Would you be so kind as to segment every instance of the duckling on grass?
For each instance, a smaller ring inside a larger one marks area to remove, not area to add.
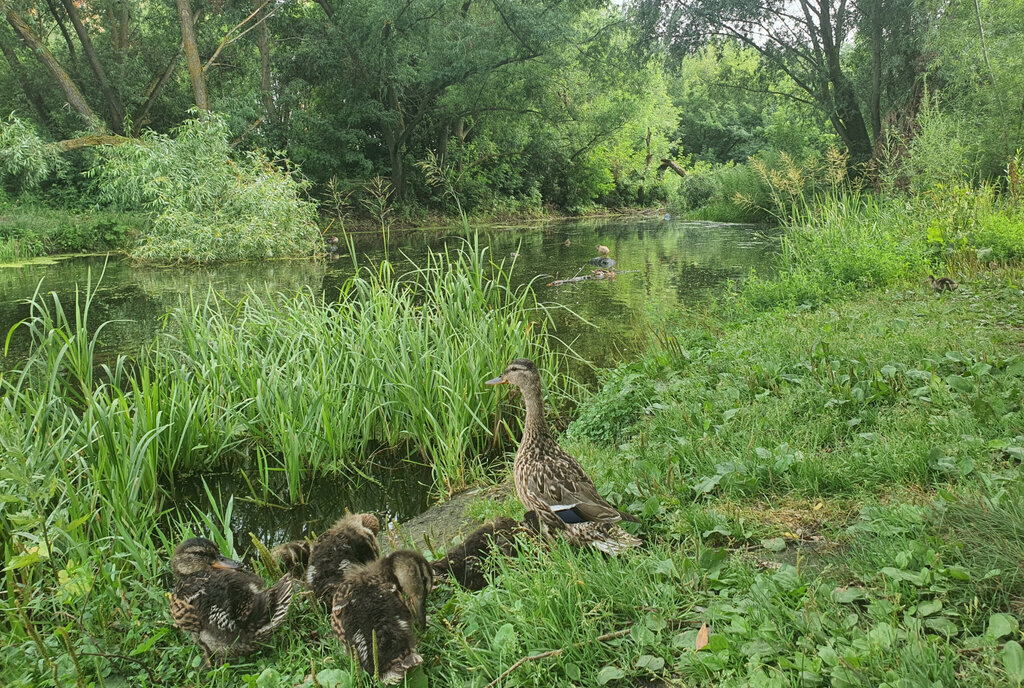
[[[219,665],[228,658],[249,655],[269,639],[273,632],[285,619],[293,597],[294,581],[288,573],[268,589],[260,576],[240,569],[241,563],[224,557],[212,541],[199,537],[186,540],[177,547],[171,561],[171,568],[177,579],[174,590],[170,596],[170,612],[176,626],[191,634],[203,652],[204,662],[209,666]]]
[[[459,544],[449,549],[443,558],[431,563],[436,579],[450,576],[461,586],[470,590],[480,590],[486,587],[485,562],[490,556],[497,555],[509,557],[515,555],[518,550],[520,538],[536,537],[540,532],[538,520],[534,512],[529,512],[522,522],[506,517],[499,517],[483,525],[469,535]]]
[[[340,641],[347,646],[364,671],[386,683],[399,683],[409,670],[421,664],[423,660],[416,650],[417,639],[414,624],[423,629],[426,623],[426,598],[433,586],[433,574],[430,566],[423,556],[411,550],[400,550],[368,564],[351,568],[336,589],[333,599],[331,626]]]
[[[958,283],[947,277],[936,278],[931,273],[928,277],[930,285],[936,292],[951,291],[955,290],[959,287]]]
[[[627,548],[639,546],[642,542],[617,525],[620,520],[639,521],[637,517],[614,508],[599,495],[593,482],[576,459],[562,449],[552,436],[545,420],[540,375],[536,366],[530,359],[516,359],[510,363],[502,375],[486,382],[488,385],[511,384],[519,388],[527,408],[522,439],[514,460],[513,475],[517,495],[526,509],[536,511],[542,525],[553,532],[561,531],[564,537],[575,544],[592,546],[608,554],[616,554]]]
[[[305,581],[315,597],[325,605],[329,605],[333,598],[336,587],[340,584],[352,567],[374,561],[379,557],[379,548],[375,538],[380,528],[379,521],[371,513],[347,515],[338,521],[329,529],[319,536],[313,544],[309,558],[309,564],[305,574]]]

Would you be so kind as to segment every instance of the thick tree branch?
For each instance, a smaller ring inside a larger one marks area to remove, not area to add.
[[[106,127],[101,119],[96,115],[88,104],[78,87],[71,78],[46,47],[9,3],[8,0],[0,0],[0,9],[5,13],[7,20],[18,35],[34,53],[55,79],[65,94],[67,101],[84,120],[89,128],[95,131],[104,131]]]

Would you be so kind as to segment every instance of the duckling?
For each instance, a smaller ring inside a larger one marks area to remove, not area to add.
[[[526,413],[522,439],[514,460],[513,475],[517,496],[527,509],[536,511],[541,523],[551,531],[562,531],[564,537],[575,544],[592,546],[609,554],[616,554],[624,549],[641,545],[641,541],[616,525],[620,520],[639,521],[637,517],[614,508],[599,495],[593,482],[576,459],[562,449],[551,435],[545,418],[539,371],[532,360],[516,359],[510,363],[502,375],[485,383],[489,385],[510,384],[518,387],[525,403]]]
[[[191,633],[203,652],[204,662],[209,666],[219,665],[228,658],[247,655],[270,638],[272,632],[285,620],[293,595],[293,578],[287,574],[271,587],[264,589],[265,583],[259,576],[239,569],[241,563],[224,557],[212,541],[199,537],[186,540],[177,547],[171,561],[171,568],[178,581],[170,597],[170,612],[177,628]]]
[[[563,243],[564,246],[567,247],[571,246],[571,239],[567,237]]]
[[[596,246],[597,253],[601,257],[607,258],[610,253],[610,248],[606,246],[600,244]]]
[[[311,552],[311,544],[305,540],[295,540],[279,544],[271,550],[271,556],[276,560],[283,570],[290,574],[296,580],[304,579]]]
[[[931,273],[928,278],[931,286],[935,291],[939,292],[956,290],[959,287],[958,283],[949,278],[945,277],[936,279]]]
[[[398,683],[410,669],[422,664],[423,659],[416,651],[416,638],[413,622],[421,628],[426,624],[426,598],[432,588],[433,578],[431,567],[420,553],[409,550],[399,550],[368,564],[351,568],[337,588],[333,598],[331,625],[338,638],[358,660],[364,671],[386,683]]]
[[[370,513],[346,515],[318,537],[312,547],[305,575],[305,581],[315,597],[325,605],[330,604],[336,587],[342,582],[351,567],[371,562],[379,557],[379,548],[375,537],[380,529],[379,521]]]
[[[513,251],[509,253],[510,257],[514,259],[518,258],[521,254],[517,251]]]
[[[540,526],[535,512],[529,512],[521,522],[508,517],[500,517],[485,524],[467,536],[463,542],[447,551],[444,558],[431,563],[436,580],[449,575],[460,585],[468,590],[481,590],[488,584],[485,575],[484,562],[490,555],[513,556],[518,548],[517,536],[534,536],[540,533]]]

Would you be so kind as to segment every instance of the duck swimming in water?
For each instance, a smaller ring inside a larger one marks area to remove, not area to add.
[[[175,626],[191,634],[203,652],[204,662],[209,666],[219,665],[228,658],[250,654],[269,639],[273,632],[285,619],[293,597],[294,581],[288,573],[268,589],[260,576],[240,569],[241,563],[224,557],[213,542],[205,538],[198,537],[186,540],[177,547],[171,560],[171,568],[177,579],[174,589],[170,596],[170,610]]]
[[[519,388],[527,408],[522,439],[514,460],[513,475],[517,495],[525,508],[536,512],[543,527],[552,532],[561,532],[566,539],[575,544],[591,546],[609,554],[616,554],[627,548],[639,546],[642,542],[617,525],[620,520],[639,521],[637,517],[618,510],[600,496],[593,482],[576,459],[562,449],[551,435],[544,414],[540,374],[535,364],[530,359],[516,359],[510,363],[502,375],[487,381],[488,385],[511,384]]]

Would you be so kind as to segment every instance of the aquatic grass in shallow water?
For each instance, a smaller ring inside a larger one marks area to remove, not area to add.
[[[190,304],[171,313],[167,337],[158,347],[157,368],[173,363],[205,372],[192,392],[200,398],[214,394],[225,407],[236,409],[248,440],[276,454],[292,485],[303,470],[344,471],[353,474],[370,474],[374,453],[393,448],[433,467],[436,489],[448,493],[482,478],[500,400],[481,384],[515,357],[534,356],[552,376],[548,386],[557,391],[566,388],[562,358],[541,347],[549,319],[526,288],[514,289],[504,268],[486,264],[484,253],[475,246],[430,256],[426,264],[405,275],[395,276],[388,262],[375,271],[364,270],[347,282],[338,301],[329,303],[307,290],[287,299],[252,293],[236,305],[213,299]]]

